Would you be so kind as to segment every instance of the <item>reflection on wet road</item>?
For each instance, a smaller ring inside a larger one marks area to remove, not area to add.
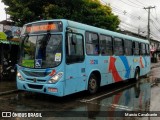
[[[74,119],[76,116],[76,119],[93,119],[118,120],[124,119],[127,120],[141,119],[143,118],[138,116],[128,117],[123,117],[128,114],[124,113],[130,113],[130,111],[134,111],[134,113],[139,113],[153,111],[158,111],[159,109],[158,105],[160,100],[160,97],[157,97],[157,94],[159,94],[160,88],[156,86],[160,83],[158,83],[152,87],[150,81],[153,81],[148,78],[142,78],[140,82],[136,83],[132,81],[130,82],[125,82],[107,86],[101,88],[97,94],[93,95],[89,95],[85,92],[80,93],[60,98],[48,95],[39,94],[35,93],[21,92],[17,94],[12,95],[4,96],[0,98],[0,105],[0,110],[2,111],[25,112],[25,111],[34,112],[34,111],[41,112],[43,117],[38,119],[45,119],[49,120],[58,119],[69,119]],[[157,117],[143,117],[144,120],[147,119],[154,120],[159,118]],[[20,120],[24,120],[29,118],[22,117]],[[12,120],[18,120],[20,118],[16,117]]]

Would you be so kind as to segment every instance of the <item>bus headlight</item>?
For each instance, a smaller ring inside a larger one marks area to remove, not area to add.
[[[17,72],[17,76],[19,80],[24,80],[24,79],[20,73],[21,72]]]
[[[58,73],[51,78],[48,82],[49,83],[55,83],[63,76],[63,72],[60,72]]]

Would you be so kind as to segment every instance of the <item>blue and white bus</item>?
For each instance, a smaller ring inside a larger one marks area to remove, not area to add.
[[[56,19],[54,20],[45,20],[29,23],[24,25],[21,33],[20,52],[20,58],[19,62],[17,66],[17,86],[19,90],[22,90],[36,92],[58,96],[63,96],[67,95],[81,91],[87,90],[91,93],[97,92],[98,88],[102,86],[117,82],[126,80],[134,77],[134,80],[138,80],[140,76],[146,75],[150,70],[150,57],[149,44],[148,40],[141,39],[99,28],[76,22],[68,20],[62,19]]]

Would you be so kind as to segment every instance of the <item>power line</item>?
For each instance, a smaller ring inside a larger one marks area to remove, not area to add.
[[[135,16],[135,15],[131,14],[130,13],[126,12],[126,14],[125,15],[129,16],[129,17],[136,19],[136,20],[141,20],[145,22],[148,21],[139,16]],[[116,9],[116,11],[123,13],[125,11],[121,9],[120,9],[121,8],[115,5],[113,3],[111,7],[112,7],[113,12]],[[113,5],[114,5],[114,6]],[[125,10],[126,11],[126,10]]]
[[[154,18],[154,16],[151,14],[151,16],[153,18],[152,21],[158,23],[160,25],[159,21],[157,19]],[[156,26],[158,26],[157,24]],[[154,20],[156,20],[154,21]],[[154,20],[153,19],[154,19]]]
[[[160,30],[157,26],[154,21],[152,22],[151,22],[154,28],[159,32],[160,32]]]
[[[147,21],[140,17],[140,16],[136,16],[128,13],[128,12],[125,11],[125,10],[121,10],[121,9],[119,9],[119,7],[117,7],[115,5],[113,6],[113,5],[110,4],[111,5],[112,11],[116,14],[118,15],[122,15],[127,17],[128,16],[130,18],[135,20]],[[105,1],[101,0],[104,4],[108,4]],[[114,6],[115,6],[115,7]]]
[[[156,31],[160,32],[157,27],[153,24],[153,28],[152,29],[154,28]]]
[[[160,36],[158,36],[155,34],[151,32],[152,33],[150,34],[156,38],[160,39]]]
[[[131,23],[127,23],[125,17],[127,17],[131,19],[133,22],[133,19],[138,21],[138,19],[140,23],[140,21],[144,23],[141,24],[144,24],[147,20],[142,17],[141,16],[141,15],[138,16],[137,14],[135,15],[128,13],[129,12],[124,9],[125,8],[120,8],[121,6],[114,5],[114,3],[112,3],[111,5],[110,3],[111,9],[112,7],[113,12],[119,16],[124,17],[125,21],[122,18],[121,20],[121,24],[119,25],[133,30],[136,31],[140,28],[136,26],[135,26]],[[133,7],[137,9],[138,7],[138,9],[141,8],[141,9],[144,8],[148,13],[148,27],[147,25],[148,31],[147,29],[148,33],[147,31],[148,41],[150,37],[150,19],[151,21],[150,16],[151,18],[150,14],[153,15],[150,12],[151,9],[156,7],[154,6],[153,8],[152,6],[146,7],[141,7],[145,5],[147,5],[143,3],[138,0],[135,1],[137,2],[129,0],[127,2],[123,0],[118,0],[121,2],[124,4],[125,4],[130,7]],[[156,8],[155,10],[156,18],[153,17],[158,24],[160,24],[159,20],[157,18]],[[159,29],[155,22],[153,23],[152,23],[154,28],[159,31]],[[108,4],[105,1],[101,0],[102,2]]]
[[[158,19],[157,14],[156,8],[155,7],[154,11],[155,9],[156,19]]]
[[[115,5],[112,3],[111,5],[110,3],[111,9],[112,7],[113,12],[117,13],[118,11],[118,14],[124,15],[126,15],[133,19],[137,20],[141,20],[145,22],[146,22],[146,20],[139,16],[135,16],[135,15],[129,13],[125,10],[120,9],[120,7]],[[101,0],[103,3],[107,5],[107,4],[108,3],[103,0]],[[125,11],[125,14],[124,13]]]
[[[132,28],[136,30],[139,28],[137,27],[136,27],[128,23],[122,21],[120,25],[124,24],[131,27]]]
[[[157,16],[156,7],[155,10],[154,8],[156,17],[154,17],[154,16],[151,12],[151,15],[158,24],[160,25],[160,22]]]
[[[123,3],[135,8],[137,8],[137,6],[133,6],[132,4],[129,4],[121,0],[118,1],[121,1]],[[139,8],[140,8],[140,7],[139,6]]]
[[[128,0],[129,2],[135,5],[142,7],[145,7],[140,5],[139,5],[129,0]]]
[[[144,6],[144,5],[147,6],[148,6],[148,5],[141,2],[137,0],[134,1],[136,1]]]

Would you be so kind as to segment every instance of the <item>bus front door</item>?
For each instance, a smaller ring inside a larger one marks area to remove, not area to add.
[[[86,81],[85,68],[84,69],[85,64],[83,63],[76,63],[74,64],[66,65],[66,78],[65,91],[65,95],[77,92],[84,90],[86,85]]]
[[[84,40],[82,35],[81,34],[73,33],[67,33],[66,48],[66,68],[65,72],[66,76],[65,89],[65,95],[77,92],[84,90],[85,90],[86,84],[85,66],[84,47]]]

